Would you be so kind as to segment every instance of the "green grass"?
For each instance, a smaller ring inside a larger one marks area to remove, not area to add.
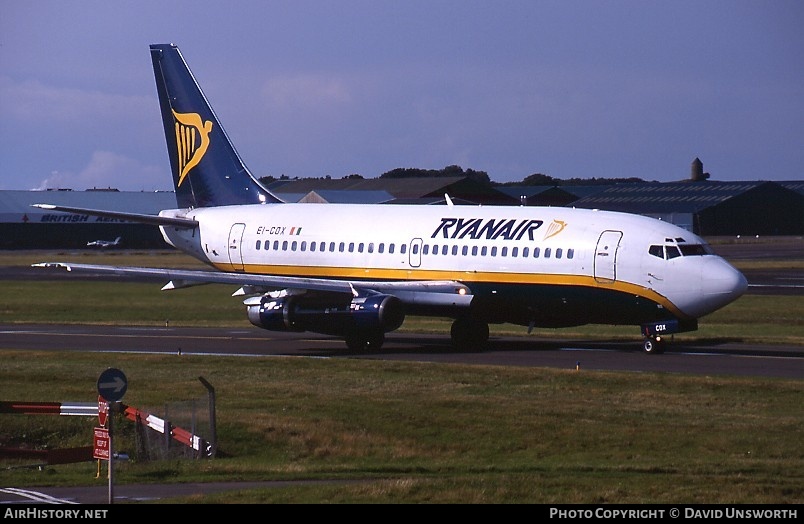
[[[125,371],[129,384],[124,403],[157,412],[167,401],[196,398],[204,394],[197,377],[202,376],[216,387],[220,459],[138,461],[120,463],[115,470],[117,483],[292,479],[352,479],[356,483],[249,490],[240,493],[183,499],[174,502],[544,503],[804,503],[803,382],[794,380],[626,373],[339,359],[261,358],[72,354],[54,359],[52,353],[3,351],[4,366],[0,372],[0,399],[93,401],[96,378],[109,365]],[[95,419],[80,417],[3,415],[0,440],[23,439],[40,446],[88,445]],[[0,484],[18,486],[81,484],[102,486],[106,479],[95,479],[95,463],[52,466],[43,471],[27,469],[0,470]],[[132,423],[118,419],[114,426],[121,429],[116,449],[130,451],[135,447]]]
[[[341,359],[326,359],[31,352],[0,348],[0,400],[93,402],[98,375],[109,366],[124,369],[130,385],[123,402],[162,415],[168,402],[202,398],[201,375],[216,387],[220,458],[148,460],[138,454],[133,423],[117,419],[117,449],[131,452],[132,460],[116,466],[116,484],[278,479],[341,479],[355,482],[253,490],[170,501],[185,503],[621,503],[801,504],[804,500],[804,383],[800,380],[742,377],[587,371]],[[137,324],[249,327],[241,300],[230,296],[232,287],[211,285],[161,293],[161,285],[99,282],[1,282],[0,313],[3,322]],[[703,320],[698,332],[677,335],[677,339],[804,344],[804,297],[748,295]],[[0,415],[0,446],[30,445],[42,449],[90,445],[94,417]],[[7,486],[105,485],[106,478],[96,479],[94,462],[23,469],[24,461],[0,461],[0,483]],[[534,331],[536,337],[640,339],[635,327],[598,327]],[[445,320],[411,318],[402,330],[448,333]],[[525,334],[524,327],[493,326],[494,334]],[[135,257],[101,262],[138,265],[143,263]],[[152,265],[174,265],[156,256]],[[43,260],[33,253],[31,262]]]

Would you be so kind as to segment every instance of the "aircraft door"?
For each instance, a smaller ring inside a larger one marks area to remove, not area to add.
[[[422,246],[423,242],[421,238],[415,238],[410,242],[409,249],[409,263],[411,267],[420,267],[421,263],[421,256]]]
[[[613,283],[616,279],[616,257],[620,241],[623,235],[621,231],[616,231],[606,230],[600,236],[595,250],[594,269],[595,280],[602,283]]]
[[[235,271],[244,271],[244,265],[242,255],[241,247],[245,224],[241,223],[236,223],[231,228],[229,236],[228,251],[230,263],[231,263]]]

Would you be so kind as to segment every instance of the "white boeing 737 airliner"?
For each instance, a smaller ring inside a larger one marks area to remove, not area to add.
[[[743,275],[718,255],[698,236],[671,224],[638,215],[558,207],[382,205],[338,204],[314,205],[282,202],[255,179],[240,159],[176,45],[161,44],[150,47],[178,207],[160,212],[159,216],[39,204],[40,208],[115,218],[158,225],[166,242],[210,265],[213,271],[120,267],[51,262],[36,265],[119,274],[165,277],[167,290],[202,283],[229,283],[240,287],[250,322],[263,329],[286,331],[309,331],[343,337],[351,350],[379,349],[387,333],[399,328],[407,315],[429,315],[455,319],[450,333],[457,349],[477,350],[486,347],[491,323],[510,323],[533,328],[599,324],[639,326],[648,352],[661,352],[666,335],[697,329],[697,319],[729,304],[744,293],[748,285]]]

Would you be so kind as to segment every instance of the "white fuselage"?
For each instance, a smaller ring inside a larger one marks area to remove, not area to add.
[[[714,256],[701,238],[677,226],[637,215],[591,210],[554,207],[363,205],[343,204],[270,204],[169,211],[162,214],[187,216],[200,222],[196,231],[162,227],[166,241],[223,271],[350,280],[393,281],[453,280],[477,289],[476,293],[494,294],[515,286],[564,286],[613,291],[644,298],[678,318],[697,318],[724,306],[745,291],[745,278],[722,258]]]

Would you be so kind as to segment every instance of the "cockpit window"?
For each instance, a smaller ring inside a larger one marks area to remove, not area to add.
[[[675,241],[684,239],[666,239],[666,245],[651,245],[649,248],[649,254],[660,258],[669,260],[681,256],[699,256],[713,254],[713,250],[707,244],[676,244]]]
[[[712,249],[707,245],[701,244],[688,244],[684,245],[678,245],[681,251],[684,256],[698,256],[705,255],[713,253]]]

